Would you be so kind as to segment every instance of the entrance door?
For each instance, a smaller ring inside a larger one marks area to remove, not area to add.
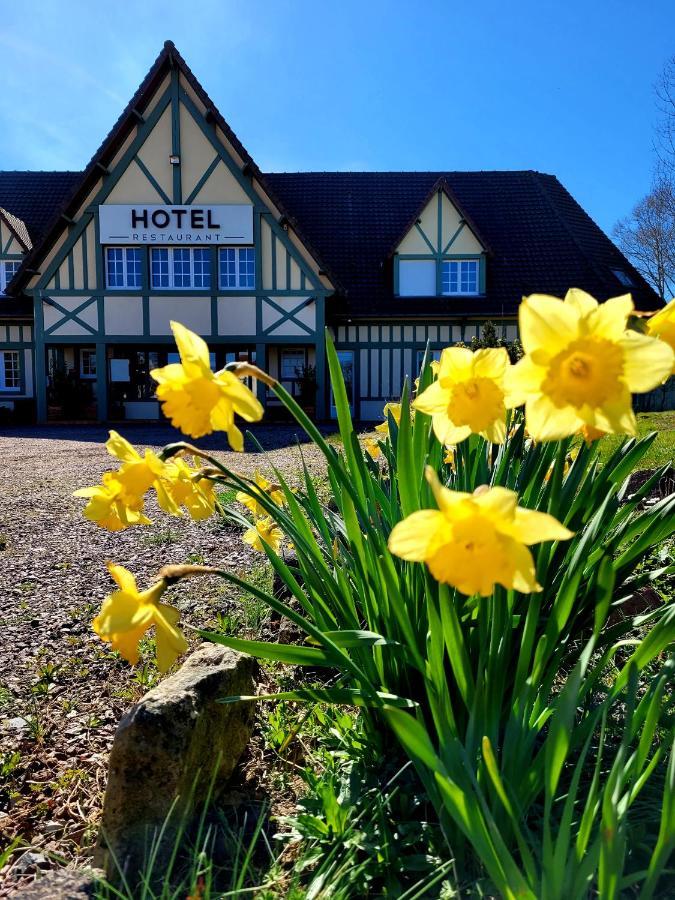
[[[47,347],[47,416],[50,421],[95,421],[97,417],[96,392],[96,347],[54,345]]]

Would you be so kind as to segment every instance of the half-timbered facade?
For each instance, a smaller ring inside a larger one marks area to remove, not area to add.
[[[470,340],[488,317],[497,323],[507,340],[517,337],[516,308],[522,294],[537,290],[560,294],[573,283],[603,298],[631,290],[638,306],[654,308],[657,300],[645,282],[555,179],[535,172],[471,173],[262,173],[171,43],[167,43],[139,89],[83,173],[0,172],[0,407],[33,406],[36,419],[154,419],[159,415],[149,371],[176,359],[169,323],[177,319],[207,339],[215,368],[234,360],[252,360],[309,400],[319,419],[331,414],[323,344],[326,325],[332,330],[358,418],[377,418],[385,401],[399,395],[404,377],[415,375],[426,344],[435,352],[453,342]],[[273,404],[260,383],[256,386],[262,401]]]

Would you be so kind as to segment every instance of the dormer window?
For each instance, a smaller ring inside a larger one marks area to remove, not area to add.
[[[613,269],[612,271],[614,275],[623,287],[635,287],[634,283],[629,274],[623,270],[619,269]]]
[[[7,286],[19,269],[21,262],[20,260],[0,260],[0,295],[4,294]]]
[[[442,294],[447,295],[474,295],[479,293],[479,260],[474,259],[466,260],[445,260],[442,264]]]
[[[445,179],[440,179],[427,196],[417,213],[393,248],[395,256],[393,269],[394,293],[401,297],[473,297],[485,295],[486,287],[486,268],[489,249],[474,225],[460,207]]]

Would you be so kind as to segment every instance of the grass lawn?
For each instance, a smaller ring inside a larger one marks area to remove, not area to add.
[[[638,414],[638,436],[642,437],[654,431],[658,432],[658,436],[640,464],[643,469],[656,469],[675,460],[675,411],[666,411],[666,412]],[[609,435],[600,441],[600,458],[605,461],[624,438],[620,435]]]

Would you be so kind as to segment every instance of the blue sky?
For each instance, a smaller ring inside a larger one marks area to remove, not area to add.
[[[675,17],[671,0],[569,0],[565,3],[542,0],[485,0],[481,2],[377,0],[326,2],[299,0],[163,0],[115,0],[109,3],[74,0],[23,0],[4,9],[0,29],[3,88],[0,92],[0,168],[78,169],[84,166],[132,95],[167,37],[173,40],[213,100],[263,170],[344,169],[536,169],[556,174],[606,231],[648,191],[653,160],[654,83],[667,58],[675,52]]]

